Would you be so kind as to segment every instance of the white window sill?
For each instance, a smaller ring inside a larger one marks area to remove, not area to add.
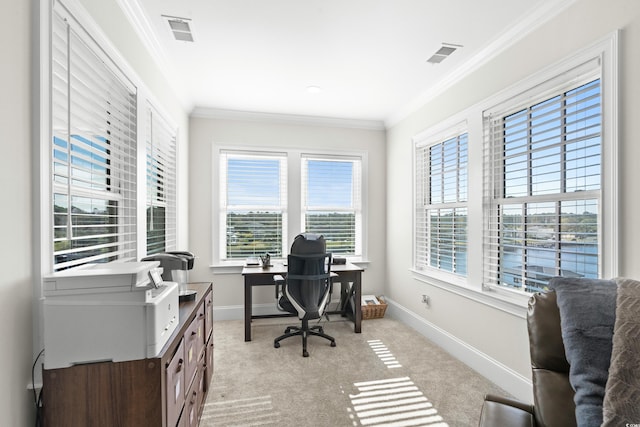
[[[471,286],[463,284],[463,281],[445,281],[426,274],[422,271],[410,269],[413,274],[415,280],[419,281],[480,303],[522,318],[526,318],[527,313],[528,301],[532,295],[495,287],[487,288],[483,289],[481,285],[472,288]]]

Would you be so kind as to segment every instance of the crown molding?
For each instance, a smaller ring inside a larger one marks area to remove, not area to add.
[[[383,121],[315,116],[287,114],[243,111],[200,107],[196,107],[191,112],[190,117],[216,119],[275,123],[314,126],[349,128],[380,131],[386,129]]]
[[[137,0],[115,0],[119,6],[137,34],[163,76],[171,86],[176,96],[186,108],[188,110],[193,104],[192,100],[188,98],[187,92],[171,62],[167,60],[165,53],[160,42],[155,35],[153,28],[142,8]]]
[[[575,3],[578,0],[554,0],[545,2],[514,25],[506,30],[492,42],[463,64],[433,86],[396,112],[390,115],[385,121],[386,128],[389,129],[416,111],[437,96],[441,94],[519,41]]]

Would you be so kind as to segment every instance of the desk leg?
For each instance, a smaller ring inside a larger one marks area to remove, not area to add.
[[[245,342],[251,341],[251,329],[252,307],[252,287],[248,279],[245,275],[244,286],[244,314],[245,336]]]
[[[353,286],[355,287],[354,292],[355,307],[354,320],[354,333],[361,333],[362,314],[361,305],[361,273],[357,272],[354,276],[354,281]]]

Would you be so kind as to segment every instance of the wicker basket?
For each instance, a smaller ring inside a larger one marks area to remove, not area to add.
[[[387,309],[387,305],[381,297],[377,297],[380,303],[380,304],[361,305],[362,315],[363,320],[379,318],[383,318],[386,310]]]

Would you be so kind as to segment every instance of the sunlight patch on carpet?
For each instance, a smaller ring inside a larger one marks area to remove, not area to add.
[[[280,413],[274,410],[270,395],[252,398],[248,398],[206,403],[201,417],[200,424],[202,427],[213,426],[223,426],[227,427],[238,426],[270,426],[279,425],[280,421]]]
[[[438,412],[408,376],[388,379],[353,383],[358,393],[349,395],[352,406],[347,409],[354,426],[391,427],[414,427],[418,426],[439,427],[448,427]]]
[[[374,340],[367,340],[370,347],[379,358],[387,367],[391,369],[396,368],[401,368],[402,366],[396,359],[395,357],[387,347],[381,340],[378,339]]]

